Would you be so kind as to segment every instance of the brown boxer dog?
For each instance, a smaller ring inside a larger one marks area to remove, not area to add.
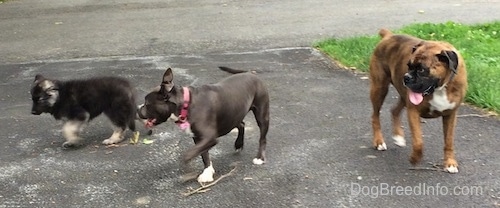
[[[382,135],[380,121],[380,111],[390,84],[394,85],[400,96],[398,102],[391,110],[393,126],[393,138],[398,146],[406,146],[400,118],[400,114],[404,107],[407,107],[408,119],[412,136],[412,153],[409,161],[414,165],[421,161],[423,145],[420,118],[433,118],[442,117],[444,137],[444,169],[450,173],[458,173],[458,165],[455,159],[453,141],[457,110],[464,98],[467,87],[467,77],[465,65],[463,59],[456,49],[449,43],[436,41],[428,41],[405,35],[395,35],[387,29],[381,29],[379,33],[382,39],[375,48],[370,61],[370,97],[373,107],[372,122],[374,147],[379,150],[386,150],[387,148]]]

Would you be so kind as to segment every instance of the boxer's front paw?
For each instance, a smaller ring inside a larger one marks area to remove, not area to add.
[[[393,138],[395,144],[401,147],[407,146],[406,145],[406,140],[404,139],[405,138],[399,135],[394,135]]]
[[[446,172],[451,173],[458,173],[458,165],[456,161],[457,160],[451,159],[449,159],[444,162],[444,168]]]
[[[384,151],[387,150],[387,147],[385,142],[382,143],[377,145],[376,148],[376,149],[380,151]]]

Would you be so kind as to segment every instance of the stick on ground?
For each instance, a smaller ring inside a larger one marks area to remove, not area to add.
[[[235,171],[237,167],[235,166],[233,169],[226,174],[222,175],[214,181],[205,185],[201,184],[200,183],[201,187],[198,188],[191,191],[190,191],[183,193],[182,194],[187,197],[197,193],[204,193],[209,190],[211,190],[208,188],[214,185],[224,178],[231,175]]]
[[[432,167],[410,167],[409,170],[427,170],[431,171],[446,172],[440,165],[430,162],[428,164],[432,165]]]

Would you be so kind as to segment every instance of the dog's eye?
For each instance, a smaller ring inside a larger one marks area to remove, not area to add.
[[[424,73],[425,71],[425,69],[424,68],[420,68],[416,71],[419,73]]]
[[[50,98],[47,96],[42,97],[38,98],[38,102],[42,102],[47,100]]]

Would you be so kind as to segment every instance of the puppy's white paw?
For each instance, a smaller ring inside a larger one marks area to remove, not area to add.
[[[102,144],[107,145],[109,145],[114,144],[120,142],[115,140],[116,139],[110,139],[112,138],[108,139],[107,139],[102,142]]]
[[[450,167],[446,167],[445,170],[446,171],[450,173],[458,173],[458,167],[454,166],[448,166]]]
[[[263,160],[258,158],[254,158],[252,162],[253,162],[253,164],[257,165],[261,165],[265,163],[265,161]]]
[[[395,144],[401,147],[405,147],[406,145],[406,140],[404,139],[405,138],[399,135],[395,135],[391,138],[393,138]]]
[[[62,146],[64,149],[78,146],[79,144],[79,143],[71,141],[68,141],[64,142]]]
[[[212,165],[208,166],[210,167],[205,168],[203,172],[198,176],[197,181],[200,183],[204,183],[213,182],[214,180],[213,176],[215,172],[215,171]]]
[[[387,147],[385,142],[381,144],[380,143],[377,147],[377,151],[378,150],[382,151],[387,150]]]

